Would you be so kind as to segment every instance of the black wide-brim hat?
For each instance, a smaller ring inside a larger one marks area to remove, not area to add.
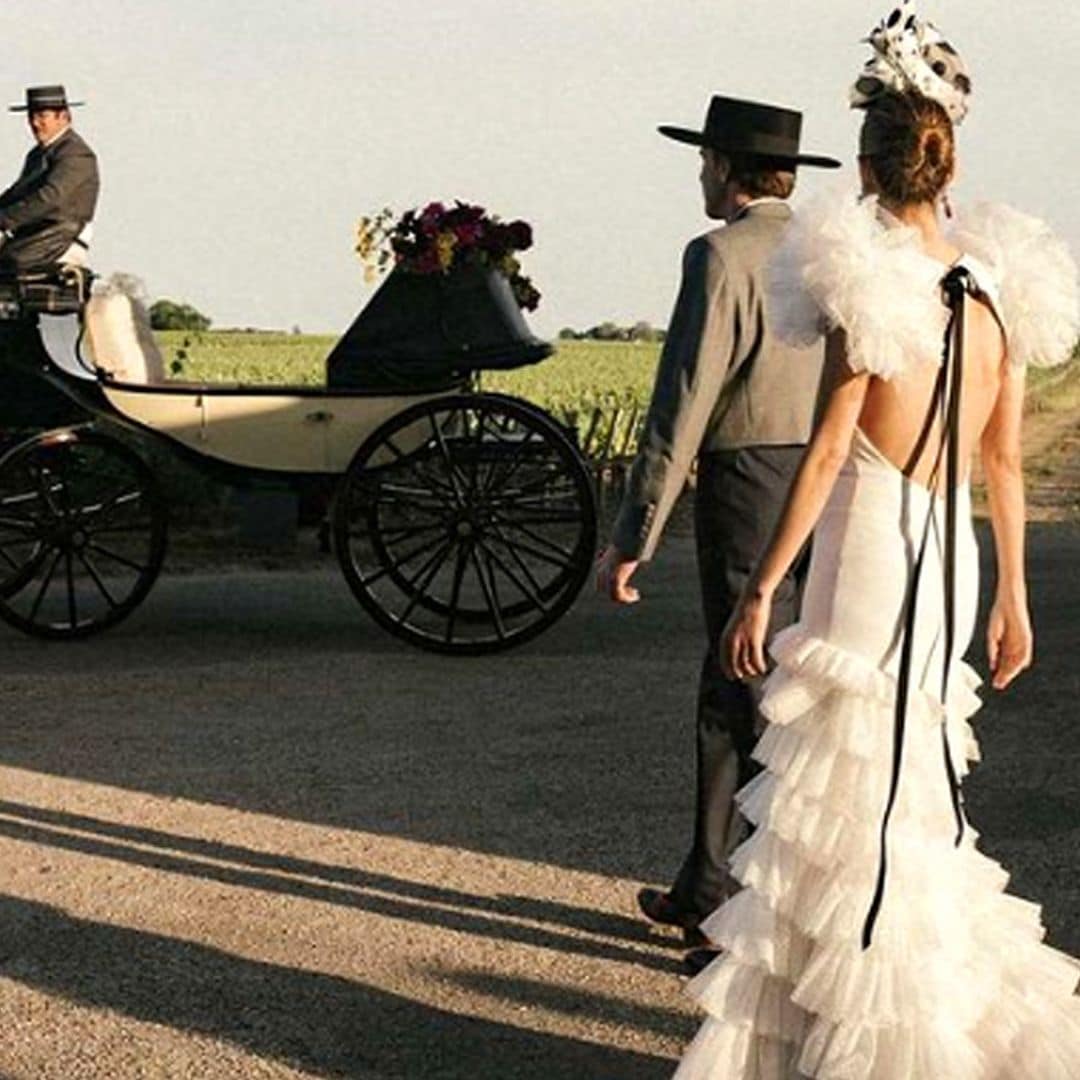
[[[760,159],[767,166],[793,169],[800,165],[825,168],[838,168],[842,163],[830,157],[800,153],[802,114],[798,111],[762,103],[718,96],[712,96],[703,129],[699,131],[667,125],[658,127],[660,133],[677,141],[714,149],[720,152],[745,155]]]
[[[68,102],[64,85],[51,85],[30,88],[26,89],[26,99],[24,104],[9,106],[9,111],[16,112],[31,112],[50,109],[56,110],[65,109],[81,106],[84,102]]]

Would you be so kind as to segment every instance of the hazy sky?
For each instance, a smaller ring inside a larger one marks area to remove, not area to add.
[[[1,0],[0,27],[8,102],[20,102],[25,86],[59,81],[88,102],[75,121],[99,154],[104,179],[92,262],[99,272],[126,271],[142,277],[151,295],[191,301],[221,325],[250,325],[332,332],[343,329],[368,294],[351,247],[356,217],[387,204],[399,210],[432,199],[462,198],[534,224],[537,244],[523,262],[545,296],[533,324],[543,333],[606,320],[667,322],[683,243],[707,227],[698,196],[696,151],[655,135],[658,122],[699,126],[711,92],[760,98],[804,110],[804,148],[851,160],[858,118],[846,108],[846,91],[868,51],[858,42],[887,10],[864,0],[784,0],[737,4],[720,0],[77,0]],[[1080,9],[1074,0],[933,0],[922,7],[966,57],[977,85],[973,109],[960,134],[961,175],[956,201],[999,198],[1045,217],[1080,251],[1077,114],[1080,109]],[[30,144],[21,113],[0,119],[0,181],[13,179]],[[803,195],[837,179],[808,169],[799,180]]]

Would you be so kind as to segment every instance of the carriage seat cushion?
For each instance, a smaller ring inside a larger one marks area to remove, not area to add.
[[[92,275],[88,270],[82,269],[53,267],[39,270],[24,270],[14,274],[0,275],[0,299],[17,304],[20,311],[25,314],[69,314],[78,312],[85,303]]]
[[[86,340],[90,361],[119,383],[150,384],[164,382],[166,378],[165,361],[151,331],[149,315],[144,305],[137,299],[121,291],[107,289],[91,296],[85,308]]]

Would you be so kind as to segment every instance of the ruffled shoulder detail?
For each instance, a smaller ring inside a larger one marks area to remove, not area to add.
[[[996,283],[1011,363],[1049,366],[1069,360],[1080,337],[1080,292],[1077,267],[1066,245],[1041,220],[1001,204],[982,203],[960,213],[950,238],[961,250],[979,260],[991,271]]]
[[[796,214],[770,264],[768,275],[768,308],[771,327],[779,337],[794,344],[810,344],[823,333],[841,327],[846,333],[851,368],[889,379],[925,361],[940,360],[947,315],[938,286],[944,268],[921,252],[916,231],[906,226],[886,227],[879,218],[876,198],[859,200],[853,193],[835,191],[806,203]]]

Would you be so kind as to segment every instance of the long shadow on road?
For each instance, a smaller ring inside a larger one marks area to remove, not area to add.
[[[366,911],[401,921],[440,926],[459,932],[669,972],[679,970],[675,960],[656,955],[656,940],[641,920],[566,905],[513,896],[485,896],[443,886],[433,886],[399,877],[247,848],[0,800],[0,836],[26,843],[105,858],[167,873]],[[591,938],[563,931],[563,927],[592,934]],[[532,926],[519,920],[554,925]]]
[[[578,1080],[582,1077],[618,1077],[622,1080],[654,1080],[670,1072],[671,1063],[655,1057],[458,1015],[340,978],[253,961],[194,943],[73,918],[52,907],[0,896],[0,975],[67,1000],[227,1041],[264,1057],[333,1077],[379,1078],[418,1077],[470,1080],[480,1076],[514,1077],[523,1080]],[[587,994],[579,994],[581,1005],[588,1008]]]

